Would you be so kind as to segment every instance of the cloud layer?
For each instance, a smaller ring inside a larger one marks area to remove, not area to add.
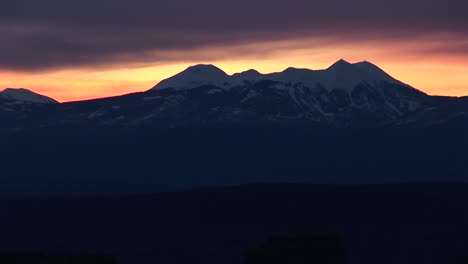
[[[315,43],[361,42],[421,41],[415,44],[414,52],[431,52],[441,54],[467,54],[468,48],[468,0],[395,0],[391,1],[367,0],[346,1],[342,0],[315,1],[311,0],[241,0],[233,1],[211,0],[166,0],[98,0],[65,1],[61,0],[7,0],[0,8],[0,68],[11,70],[38,71],[68,67],[104,67],[121,64],[133,65],[166,63],[176,61],[203,59],[215,59],[220,57],[257,55],[270,52],[270,46],[260,44],[269,42],[311,40]],[[429,38],[433,41],[439,39],[438,45],[424,46],[424,39]],[[257,43],[262,48],[254,48],[248,45]]]

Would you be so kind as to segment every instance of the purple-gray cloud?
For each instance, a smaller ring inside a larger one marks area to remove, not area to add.
[[[348,41],[380,39],[385,40],[412,38],[416,36],[447,34],[464,39],[468,38],[468,0],[395,0],[391,1],[367,0],[332,0],[324,1],[302,0],[238,0],[234,1],[210,0],[98,0],[65,1],[61,0],[6,0],[0,7],[0,68],[18,70],[40,70],[68,66],[90,66],[117,63],[135,63],[151,61],[157,62],[178,59],[186,52],[196,48],[225,46],[286,39],[331,37]],[[451,52],[451,47],[442,46],[436,52]],[[466,45],[457,43],[459,52],[466,52]],[[174,57],[174,51],[180,52]]]

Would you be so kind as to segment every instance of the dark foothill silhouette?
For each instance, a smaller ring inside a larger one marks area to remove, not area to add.
[[[116,264],[115,260],[112,257],[106,256],[49,256],[41,254],[20,252],[11,252],[1,253],[0,251],[0,263],[3,264]]]
[[[325,235],[303,234],[292,234],[286,235],[276,236],[270,239],[259,247],[248,252],[244,262],[244,264],[344,264],[345,260],[344,245],[342,239],[337,235]]]

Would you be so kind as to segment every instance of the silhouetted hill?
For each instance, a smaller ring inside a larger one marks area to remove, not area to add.
[[[50,256],[39,254],[30,253],[12,252],[0,252],[0,263],[5,264],[116,264],[112,257],[98,256]]]
[[[271,238],[260,246],[249,251],[243,263],[246,264],[309,264],[313,263],[340,264],[345,264],[345,251],[342,239],[340,236],[330,234],[324,235],[301,233],[296,234],[280,235]]]
[[[246,251],[259,246],[274,235],[293,233],[334,233],[343,237],[348,264],[412,264],[416,263],[435,264],[445,263],[456,264],[465,264],[468,254],[466,247],[468,239],[468,188],[464,185],[449,184],[371,185],[360,186],[352,185],[275,185],[252,185],[226,188],[194,190],[186,192],[139,195],[38,197],[1,199],[0,206],[1,215],[0,222],[0,249],[73,255],[91,252],[95,254],[115,256],[117,261],[122,264],[149,263],[179,264],[188,262],[238,264],[242,262]]]
[[[77,128],[37,130],[2,138],[0,190],[4,193],[68,193],[149,192],[188,189],[195,187],[244,184],[262,182],[347,183],[380,183],[446,181],[466,181],[468,174],[468,158],[466,154],[468,147],[468,130],[455,124],[448,126],[425,128],[392,128],[342,129],[305,126],[276,126],[259,124],[248,126],[203,126],[180,129],[168,129],[163,131],[147,130],[127,130]]]

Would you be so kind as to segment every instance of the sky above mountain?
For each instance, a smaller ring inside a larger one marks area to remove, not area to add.
[[[99,97],[149,89],[159,81],[197,63],[213,63],[230,74],[254,68],[263,73],[281,71],[290,66],[317,69],[326,68],[341,57],[352,62],[365,60],[372,61],[393,76],[430,94],[451,95],[468,95],[468,2],[464,0],[400,0],[386,1],[364,0],[347,1],[341,0],[318,1],[306,0],[239,0],[235,1],[203,0],[194,1],[182,0],[99,0],[64,1],[60,0],[6,0],[0,10],[0,87],[25,87],[63,101]]]

